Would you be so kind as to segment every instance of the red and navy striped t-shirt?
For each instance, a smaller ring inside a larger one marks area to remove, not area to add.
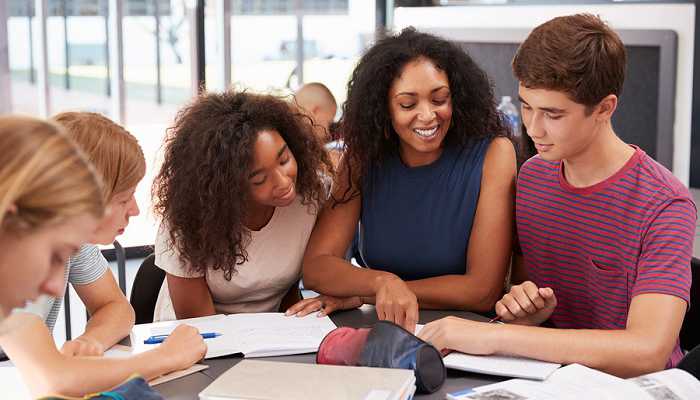
[[[517,230],[528,277],[539,287],[552,287],[559,303],[549,322],[558,328],[589,329],[625,329],[631,298],[643,293],[661,293],[679,297],[688,302],[691,279],[690,263],[695,229],[696,209],[687,188],[668,171],[637,147],[635,153],[622,169],[606,180],[586,188],[574,188],[565,179],[561,161],[550,162],[536,156],[527,161],[521,169],[517,183],[516,214]],[[673,366],[683,357],[677,342],[668,365]]]

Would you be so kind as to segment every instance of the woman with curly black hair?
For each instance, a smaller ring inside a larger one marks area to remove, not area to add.
[[[230,92],[205,94],[179,112],[174,127],[170,128],[165,142],[164,161],[153,187],[155,211],[162,220],[155,244],[155,264],[167,272],[156,306],[155,320],[178,319],[224,313],[277,311],[294,303],[298,298],[297,284],[301,274],[301,260],[319,208],[328,195],[323,178],[332,172],[330,161],[302,115],[294,113],[285,101],[270,96]]]
[[[346,152],[333,193],[335,203],[322,211],[304,256],[304,284],[309,288],[331,296],[349,297],[375,303],[379,319],[391,320],[412,330],[418,319],[418,308],[458,309],[489,311],[500,297],[511,252],[516,155],[508,133],[498,114],[491,85],[486,75],[458,45],[408,27],[399,34],[382,39],[365,53],[352,74],[341,123]],[[358,227],[360,221],[358,260],[370,268],[355,268],[342,258]]]

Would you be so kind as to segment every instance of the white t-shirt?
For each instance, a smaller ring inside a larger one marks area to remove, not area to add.
[[[225,280],[222,270],[208,270],[204,273],[194,273],[180,261],[176,251],[169,246],[170,239],[165,225],[161,224],[155,243],[155,263],[158,267],[175,276],[192,278],[205,276],[216,312],[226,314],[248,312],[277,312],[282,299],[292,285],[300,279],[302,258],[316,218],[316,209],[301,204],[299,196],[290,206],[276,208],[268,224],[259,231],[252,231],[251,241],[247,247],[248,261],[236,267],[230,281]],[[154,321],[164,321],[176,319],[169,292],[166,278],[160,290],[154,313]]]

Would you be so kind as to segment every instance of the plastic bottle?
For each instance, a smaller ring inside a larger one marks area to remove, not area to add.
[[[505,123],[509,126],[512,132],[515,137],[519,137],[521,134],[521,122],[517,107],[511,102],[512,98],[509,96],[503,96],[500,103],[497,108],[500,113],[501,113]]]

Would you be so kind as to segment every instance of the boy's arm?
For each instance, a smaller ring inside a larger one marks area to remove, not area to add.
[[[47,328],[41,319],[35,315],[24,313],[15,313],[11,317],[13,329],[0,336],[0,345],[19,370],[30,390],[36,396],[51,394],[59,394],[69,396],[81,396],[87,393],[108,389],[124,381],[133,373],[138,373],[148,380],[171,371],[187,368],[203,357],[206,351],[206,346],[195,328],[187,326],[174,332],[162,345],[153,350],[127,358],[115,359],[97,357],[67,356],[58,351]]]
[[[61,351],[67,355],[101,355],[107,349],[128,335],[134,323],[135,313],[128,301],[119,288],[111,272],[108,270],[94,282],[82,285],[72,285],[85,305],[90,315],[85,332],[74,340],[66,342]]]
[[[638,295],[632,300],[625,330],[592,330],[555,329],[509,324],[489,324],[451,318],[436,321],[426,326],[419,336],[432,342],[439,348],[448,348],[472,354],[503,354],[521,356],[563,364],[578,363],[622,377],[632,377],[664,369],[675,346],[686,309],[686,301],[675,296],[654,293]]]

